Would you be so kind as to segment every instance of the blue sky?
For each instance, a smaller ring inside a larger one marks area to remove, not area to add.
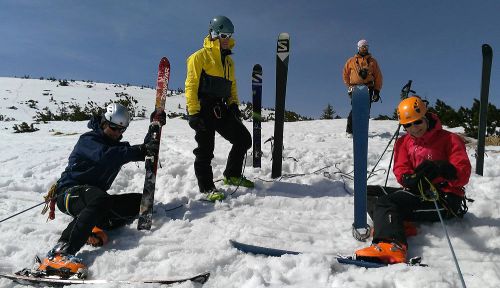
[[[462,106],[471,107],[473,98],[480,97],[481,44],[488,43],[493,47],[494,54],[490,94],[490,102],[500,107],[500,71],[497,52],[500,48],[500,0],[464,1],[399,0],[395,1],[313,1],[288,0],[284,1],[259,0],[247,1],[202,0],[162,1],[93,1],[55,0],[49,1],[1,0],[0,7],[0,76],[20,76],[27,75],[107,82],[155,85],[157,63],[162,56],[168,56],[172,66],[170,88],[183,88],[186,72],[185,59],[200,47],[207,32],[209,19],[216,15],[225,15],[234,22],[236,44],[233,57],[235,61],[240,99],[245,102],[251,100],[251,71],[254,64],[262,64],[264,73],[263,96],[264,107],[273,107],[275,100],[275,60],[276,40],[279,32],[289,32],[291,39],[291,46],[287,94],[287,109],[317,118],[329,102],[343,118],[349,113],[350,105],[341,76],[341,71],[346,60],[356,52],[356,42],[363,37],[370,42],[370,51],[380,64],[384,77],[384,85],[381,92],[383,103],[373,104],[372,116],[391,113],[399,101],[400,88],[411,78],[414,82],[413,89],[433,103],[439,98],[455,108]]]

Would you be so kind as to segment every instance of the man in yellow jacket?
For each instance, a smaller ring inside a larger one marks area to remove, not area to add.
[[[200,192],[205,193],[208,200],[213,201],[221,200],[225,198],[224,194],[216,189],[213,180],[213,174],[211,164],[215,143],[215,131],[231,143],[232,147],[228,157],[225,171],[223,172],[225,184],[247,187],[253,187],[254,183],[242,176],[242,168],[246,151],[252,146],[252,140],[249,132],[240,120],[241,113],[239,109],[239,105],[233,60],[230,56],[235,43],[232,37],[234,27],[230,19],[224,16],[216,16],[210,21],[209,34],[204,40],[203,48],[192,54],[187,60],[187,77],[185,83],[185,90],[190,127],[196,131],[195,139],[198,146],[194,149],[195,159],[194,167]]]
[[[348,93],[351,98],[352,86],[359,85],[366,85],[369,89],[371,100],[371,102],[378,102],[380,99],[380,92],[382,87],[383,79],[379,66],[377,62],[368,51],[369,46],[367,40],[361,39],[357,44],[358,52],[352,57],[348,59],[343,69],[343,80],[348,89]],[[352,135],[352,110],[348,117],[346,132]]]

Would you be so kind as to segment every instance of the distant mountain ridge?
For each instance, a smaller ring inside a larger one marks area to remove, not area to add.
[[[134,117],[139,118],[148,117],[153,110],[156,93],[155,89],[142,86],[135,86],[124,84],[101,83],[89,81],[46,79],[35,79],[0,77],[0,121],[16,122],[39,122],[64,120],[71,121],[85,120],[85,116],[104,108],[106,103],[119,102],[128,106]],[[187,119],[185,99],[185,94],[177,90],[169,90],[169,96],[166,102],[166,112],[169,118],[181,117]],[[252,111],[252,104],[242,102],[240,107],[244,121],[251,121]],[[288,110],[285,116],[287,122],[313,120]],[[274,120],[274,109],[263,108],[262,113],[262,122]]]

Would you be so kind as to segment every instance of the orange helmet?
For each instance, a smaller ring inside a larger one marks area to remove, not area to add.
[[[399,122],[402,125],[416,121],[424,117],[427,111],[426,104],[422,101],[420,97],[416,96],[412,96],[405,99],[398,105],[397,111]]]

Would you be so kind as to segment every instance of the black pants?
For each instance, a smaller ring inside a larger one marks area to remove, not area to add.
[[[436,222],[440,220],[433,201],[424,201],[419,194],[393,187],[372,186],[368,186],[368,211],[374,223],[374,229],[373,244],[381,241],[388,242],[395,242],[407,245],[403,221],[421,222]],[[454,215],[459,215],[463,198],[454,194],[440,192],[440,199],[437,203],[441,214],[444,219],[449,219],[454,217]]]
[[[193,151],[196,158],[194,164],[195,174],[197,178],[200,192],[208,191],[216,187],[213,182],[213,173],[211,165],[211,161],[214,157],[215,135],[216,130],[224,139],[229,141],[232,145],[227,161],[225,171],[222,173],[227,177],[241,177],[243,163],[246,152],[252,146],[252,139],[250,133],[240,120],[235,117],[228,109],[225,105],[219,105],[215,112],[213,107],[207,108],[203,107],[200,113],[206,127],[206,131],[197,130],[195,137],[198,146]]]
[[[347,121],[346,131],[348,134],[352,134],[353,133],[352,122],[352,108],[348,116]],[[370,104],[370,108],[371,110],[371,105],[372,103],[371,98],[373,94],[373,89],[369,89]],[[352,99],[351,101],[351,106],[352,104]]]
[[[133,193],[117,195],[110,195],[104,191],[96,187],[90,186],[75,186],[64,190],[64,193],[59,195],[57,202],[57,206],[61,211],[74,217],[63,232],[59,240],[69,244],[68,248],[66,252],[70,254],[76,254],[86,242],[94,226],[107,230],[113,229],[124,225],[131,222],[138,214],[142,194],[138,193]]]

